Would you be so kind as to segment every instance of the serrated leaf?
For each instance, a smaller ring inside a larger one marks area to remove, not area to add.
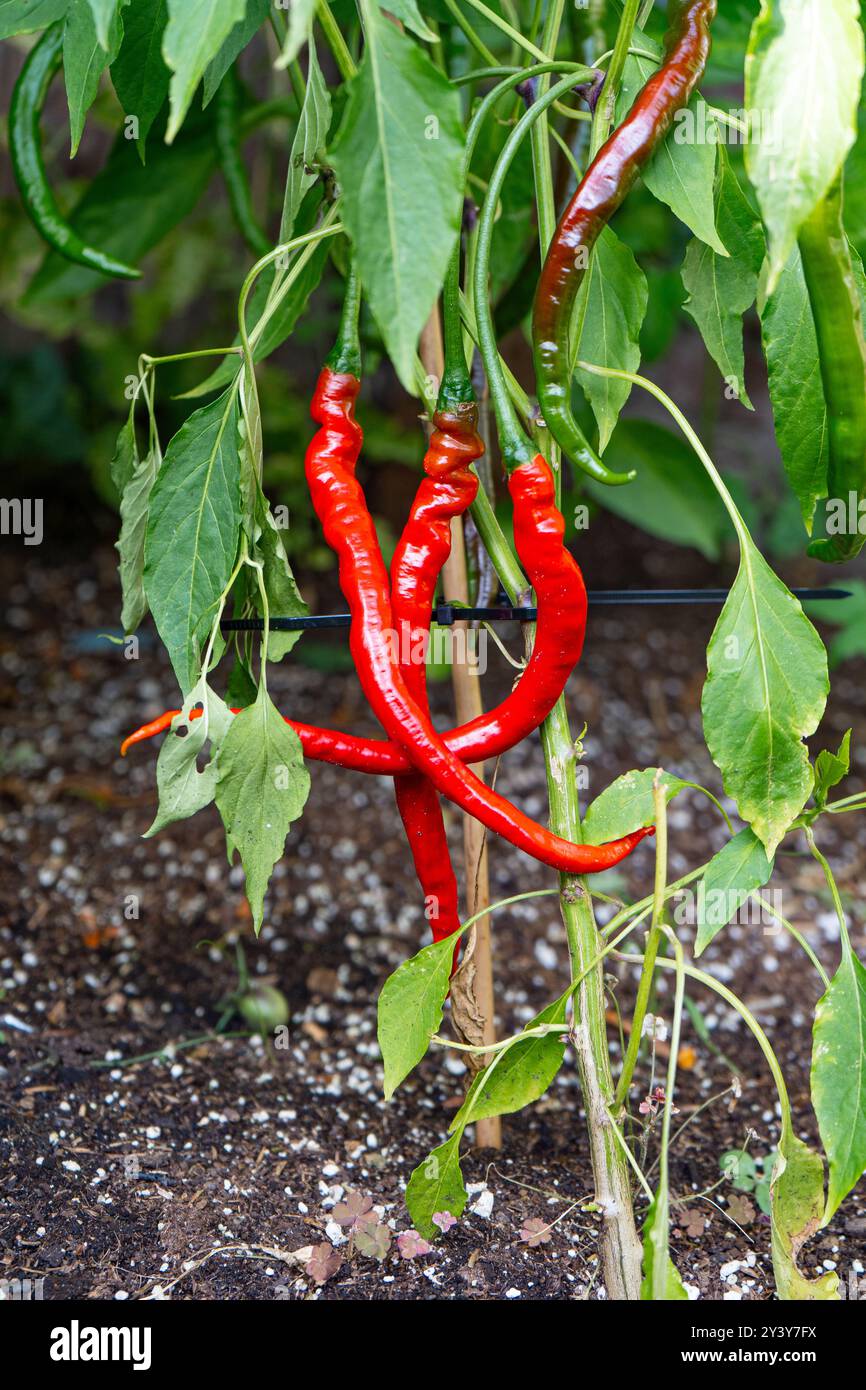
[[[726,154],[721,150],[716,191],[716,215],[719,232],[730,254],[722,258],[710,247],[696,238],[688,247],[682,271],[682,280],[689,297],[684,306],[699,328],[707,348],[729,387],[749,410],[754,409],[746,390],[742,317],[756,300],[759,273],[764,255],[764,240],[760,222],[742,191]]]
[[[587,843],[597,845],[621,838],[635,830],[655,824],[654,789],[656,777],[660,773],[667,804],[689,784],[661,769],[649,768],[640,771],[634,770],[620,776],[593,801],[587,810],[584,822],[584,832]]]
[[[286,242],[292,237],[295,221],[305,192],[315,182],[317,174],[307,172],[307,166],[313,164],[324,150],[331,122],[331,99],[318,62],[315,46],[311,39],[309,47],[309,63],[306,92],[290,152],[279,238],[279,242]]]
[[[811,1082],[812,1100],[829,1166],[829,1179],[826,1208],[821,1225],[827,1225],[843,1200],[866,1172],[866,970],[846,939],[842,942],[842,960],[837,972],[817,1006],[814,1025]]]
[[[311,785],[298,735],[281,717],[264,688],[260,687],[256,701],[235,716],[219,748],[216,802],[225,827],[230,852],[237,849],[246,874],[246,893],[257,935],[262,925],[264,897],[273,867],[282,855],[291,824],[301,815]]]
[[[783,1301],[826,1301],[838,1299],[838,1277],[833,1271],[813,1280],[806,1277],[799,1269],[797,1259],[803,1246],[819,1228],[824,1204],[824,1173],[821,1157],[801,1141],[786,1127],[781,1138],[770,1190],[771,1243],[777,1295]]]
[[[247,0],[168,0],[169,19],[163,38],[163,56],[172,73],[170,85],[170,117],[166,133],[166,141],[171,144],[180,129],[200,80],[209,64],[219,52],[224,42],[236,24],[244,18]]]
[[[647,281],[632,252],[609,228],[605,228],[598,240],[575,307],[573,340],[576,356],[595,365],[631,372],[636,372],[641,362],[640,335],[648,304]],[[599,451],[604,452],[632,388],[630,382],[598,376],[577,368],[576,376],[593,410],[599,429]]]
[[[119,571],[123,596],[121,621],[125,635],[135,632],[146,614],[148,607],[143,585],[145,540],[151,491],[159,469],[160,461],[158,453],[152,450],[137,466],[123,493],[120,510],[122,524],[117,547],[119,555]]]
[[[714,200],[717,142],[709,135],[715,123],[703,98],[696,93],[662,146],[642,170],[642,178],[649,191],[670,209],[700,239],[722,256],[728,254],[716,228]],[[630,54],[626,61],[621,89],[617,99],[617,121],[624,117],[659,64],[645,57]],[[658,48],[643,34],[639,39],[641,48]]]
[[[118,53],[111,66],[111,74],[116,93],[126,115],[135,117],[138,122],[138,147],[142,157],[147,137],[168,93],[170,73],[163,59],[161,48],[163,32],[167,21],[167,0],[137,0],[126,9],[123,18],[123,37]]]
[[[366,48],[359,72],[350,82],[345,116],[331,155],[343,193],[342,214],[354,247],[365,292],[400,380],[412,395],[417,389],[414,374],[417,341],[438,293],[461,223],[462,190],[459,186],[464,138],[458,94],[423,51],[367,2],[363,6],[366,29]]]
[[[196,814],[214,799],[217,779],[216,753],[232,721],[232,716],[227,706],[208,686],[203,676],[186,699],[182,709],[172,722],[158,757],[156,773],[159,798],[157,814],[144,838],[152,837],[168,825]],[[206,743],[211,743],[211,758],[202,771],[198,767],[198,760]],[[199,705],[203,712],[199,718],[191,719],[191,711]]]
[[[208,105],[218,89],[226,73],[268,18],[271,6],[271,0],[247,0],[245,14],[234,26],[223,43],[218,52],[205,69],[203,81],[203,107]],[[292,16],[298,7],[297,3],[292,3]]]
[[[850,747],[852,731],[850,728],[844,736],[838,751],[835,755],[828,750],[822,750],[816,758],[814,772],[814,798],[818,806],[825,805],[829,791],[839,784],[850,773]]]
[[[805,739],[816,730],[825,706],[829,688],[825,648],[798,601],[774,574],[744,530],[739,571],[708,646],[708,673],[702,703],[705,736],[710,754],[721,772],[726,792],[736,801],[741,818],[750,825],[772,856],[784,834],[805,805],[813,785]]]
[[[757,195],[768,236],[770,251],[769,289],[773,289],[791,254],[801,225],[828,191],[855,140],[858,102],[864,67],[864,41],[857,0],[762,0],[761,11],[753,26],[746,59],[746,107],[759,122],[759,135],[746,144],[746,168]],[[829,81],[815,82],[816,71],[831,75]]]
[[[667,1200],[660,1201],[658,1195],[650,1205],[642,1231],[643,1251],[643,1278],[640,1298],[644,1301],[688,1301],[688,1294],[669,1253],[669,1205]]]
[[[378,999],[378,1039],[384,1066],[384,1092],[386,1101],[427,1052],[431,1036],[438,1030],[442,1020],[444,1003],[448,993],[454,953],[454,939],[446,939],[426,946],[413,957],[403,963],[386,980]]]
[[[561,1067],[565,1051],[565,1038],[563,1033],[553,1033],[538,1037],[530,1037],[518,1041],[497,1057],[476,1076],[461,1108],[448,1128],[461,1134],[467,1125],[481,1119],[517,1112],[534,1102],[547,1091]],[[525,1032],[544,1025],[565,1023],[570,995],[568,990],[564,995],[543,1010],[526,1025]]]
[[[606,453],[606,461],[613,469],[636,469],[637,477],[628,487],[612,488],[589,481],[585,486],[593,499],[608,510],[650,533],[681,545],[692,545],[710,560],[719,559],[725,538],[729,535],[729,523],[723,506],[712,484],[691,450],[682,438],[656,422],[628,417],[620,420]]]
[[[694,956],[699,957],[705,948],[730,921],[752,894],[766,885],[773,873],[774,863],[767,855],[763,845],[751,829],[746,827],[731,839],[710,861],[697,889],[697,932]]]
[[[171,441],[152,491],[146,540],[144,586],[150,608],[184,695],[196,684],[200,671],[201,647],[214,622],[218,602],[229,580],[237,551],[240,519],[240,474],[237,391],[232,386],[224,394],[192,415]]]
[[[63,69],[70,117],[71,158],[76,154],[84,128],[87,113],[96,97],[103,71],[113,61],[119,50],[123,31],[116,0],[111,3],[111,25],[105,45],[98,35],[91,0],[70,0],[63,37]]]
[[[66,15],[70,0],[0,0],[0,39],[4,39],[20,34],[28,34],[46,28]]]
[[[440,1228],[431,1220],[434,1213],[449,1211],[456,1219],[461,1216],[466,1204],[467,1196],[459,1161],[459,1149],[462,1133],[458,1133],[439,1146],[413,1171],[406,1188],[405,1198],[414,1227],[425,1239],[435,1239],[440,1233]]]

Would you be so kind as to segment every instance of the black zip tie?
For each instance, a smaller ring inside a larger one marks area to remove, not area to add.
[[[730,591],[722,589],[698,589],[660,590],[604,590],[588,591],[589,606],[662,606],[700,604],[720,606],[726,602]],[[537,609],[533,607],[513,607],[507,604],[494,607],[465,607],[441,602],[433,609],[432,619],[438,626],[450,626],[459,621],[482,621],[494,623],[533,622],[537,620]],[[303,617],[271,617],[270,624],[271,631],[297,631],[348,628],[351,624],[351,616],[347,612]],[[842,589],[804,589],[791,591],[801,601],[843,600],[852,596],[850,592]],[[219,624],[224,632],[259,632],[264,630],[263,618],[226,619]]]

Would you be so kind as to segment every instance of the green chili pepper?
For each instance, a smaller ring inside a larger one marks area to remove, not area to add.
[[[62,62],[63,22],[58,22],[46,30],[25,61],[12,95],[9,116],[9,144],[14,175],[27,213],[44,240],[66,258],[109,276],[126,279],[139,279],[141,272],[86,244],[63,217],[48,183],[42,155],[40,119],[48,89]]]
[[[846,506],[851,492],[860,500],[866,497],[866,345],[861,304],[849,244],[842,221],[842,182],[840,177],[806,222],[798,238],[818,340],[821,371],[828,416],[829,450],[828,495]],[[856,556],[866,543],[866,536],[856,531],[815,540],[809,547],[809,555],[824,561],[841,563]]]
[[[253,208],[250,189],[242,159],[239,121],[240,101],[240,87],[235,71],[231,68],[221,83],[217,93],[215,133],[218,156],[229,199],[231,210],[238,228],[257,257],[267,255],[274,247],[256,218]]]

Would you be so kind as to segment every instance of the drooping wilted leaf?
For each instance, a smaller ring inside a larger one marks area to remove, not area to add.
[[[825,1301],[838,1299],[838,1275],[833,1271],[810,1280],[797,1266],[801,1249],[819,1228],[824,1207],[824,1173],[821,1157],[801,1141],[786,1127],[781,1139],[771,1185],[771,1243],[777,1294],[782,1301]]]
[[[641,362],[640,335],[648,303],[647,281],[632,252],[609,228],[605,228],[596,245],[575,308],[572,336],[576,357],[596,365],[631,372],[637,372]],[[599,450],[604,451],[632,389],[630,382],[588,373],[578,368],[576,374],[593,410],[599,429]]]
[[[167,733],[157,761],[157,783],[159,798],[157,814],[145,837],[152,837],[167,825],[194,815],[214,800],[217,778],[216,754],[232,719],[228,706],[210,689],[204,675],[190,693]],[[198,766],[199,757],[208,742],[211,748],[211,759],[201,771]],[[202,711],[201,717],[192,720],[191,711],[199,706]]]
[[[829,1179],[826,1210],[821,1224],[826,1225],[847,1195],[866,1171],[866,970],[846,939],[842,942],[842,959],[838,970],[817,1006],[814,1025],[811,1082],[812,1099],[829,1165]]]
[[[455,942],[446,940],[426,946],[409,960],[405,961],[386,980],[378,999],[378,1039],[384,1065],[384,1093],[387,1100],[426,1053],[431,1037],[439,1028],[448,991]]]
[[[143,585],[145,540],[151,491],[160,466],[160,455],[153,449],[137,466],[123,493],[120,510],[122,524],[117,547],[119,555],[119,571],[123,596],[121,622],[125,634],[134,633],[147,613],[147,603]]]
[[[466,1206],[467,1194],[459,1162],[459,1146],[463,1135],[460,1131],[433,1150],[413,1172],[406,1187],[406,1203],[414,1226],[423,1237],[429,1240],[435,1239],[441,1232],[433,1217],[447,1211],[458,1220]]]

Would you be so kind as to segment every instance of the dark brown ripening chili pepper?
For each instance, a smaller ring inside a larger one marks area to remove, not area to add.
[[[60,21],[47,29],[28,55],[14,88],[9,109],[9,144],[12,166],[25,210],[43,239],[64,257],[108,276],[127,279],[139,279],[140,271],[85,243],[63,217],[48,182],[42,154],[40,122],[45,99],[52,80],[62,64],[64,23]]]
[[[572,413],[569,332],[575,302],[598,237],[622,203],[643,168],[670,131],[676,114],[688,103],[704,73],[710,49],[710,25],[717,12],[717,0],[680,0],[673,13],[671,26],[666,39],[664,61],[643,88],[628,115],[595,157],[561,218],[546,257],[535,295],[532,330],[534,362],[539,400],[546,425],[566,455],[592,476],[598,476],[592,459],[586,460],[586,443]],[[617,481],[629,480],[622,474]]]
[[[364,694],[387,734],[404,749],[417,770],[427,775],[438,790],[487,827],[527,853],[561,872],[580,874],[602,871],[623,860],[648,832],[643,829],[610,844],[599,846],[571,844],[539,825],[483,783],[450,751],[433,727],[428,715],[409,694],[392,647],[393,620],[387,575],[374,525],[355,474],[361,431],[353,416],[359,378],[346,368],[345,354],[338,350],[321,373],[310,410],[319,428],[306,452],[305,469],[314,509],[323,527],[325,538],[338,557],[340,583],[351,613],[350,647]]]

